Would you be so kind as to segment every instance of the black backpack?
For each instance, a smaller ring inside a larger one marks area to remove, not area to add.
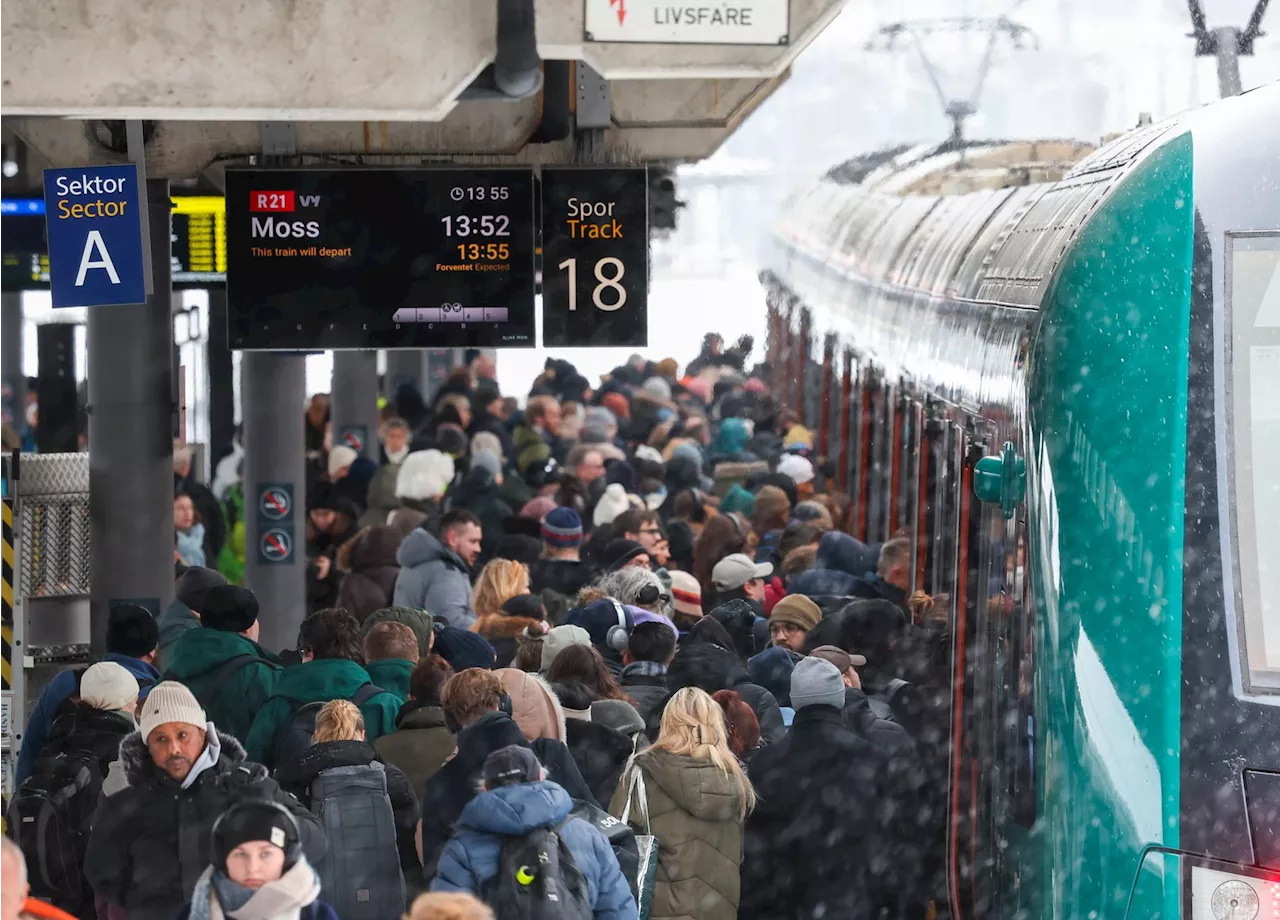
[[[878,719],[889,721],[896,721],[892,708],[893,698],[901,691],[910,685],[907,681],[900,679],[893,679],[881,690],[866,693],[872,711]]]
[[[573,800],[572,817],[580,818],[595,827],[609,843],[618,861],[620,869],[630,885],[634,897],[640,902],[638,887],[639,854],[635,831],[627,824],[614,817],[601,808],[579,800]]]
[[[81,870],[85,858],[91,819],[100,798],[104,779],[98,757],[89,751],[74,751],[41,758],[14,795],[7,817],[10,834],[22,851],[27,863],[32,896],[50,901],[65,911],[74,913],[93,902],[92,893]]]
[[[290,761],[298,754],[311,745],[315,729],[316,717],[327,701],[319,701],[303,704],[290,700],[291,713],[278,732],[276,737],[274,765],[277,769]],[[387,691],[371,683],[366,683],[359,688],[350,700],[357,708],[362,708],[373,696]]]
[[[503,841],[497,874],[483,886],[482,900],[493,910],[497,920],[592,920],[594,913],[590,904],[587,882],[559,833],[566,822],[562,822],[554,828],[538,828],[523,837],[506,837]]]

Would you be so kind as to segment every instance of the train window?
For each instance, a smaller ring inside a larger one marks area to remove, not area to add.
[[[1280,404],[1275,395],[1280,392],[1280,233],[1246,233],[1228,235],[1227,266],[1227,293],[1229,308],[1229,435],[1233,553],[1244,656],[1241,669],[1247,692],[1280,692],[1280,531],[1275,524],[1280,518]]]

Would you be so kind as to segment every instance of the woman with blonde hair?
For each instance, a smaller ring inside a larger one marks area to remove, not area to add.
[[[530,570],[521,562],[500,558],[489,561],[480,572],[473,591],[472,608],[478,619],[472,628],[494,646],[497,667],[506,667],[512,662],[518,649],[518,638],[527,631],[532,635],[545,618],[545,612],[539,598],[530,594]]]
[[[743,852],[743,824],[756,802],[755,791],[731,749],[722,710],[712,697],[698,688],[687,687],[674,693],[664,710],[658,739],[650,748],[636,755],[623,775],[609,808],[615,817],[627,816],[627,822],[640,833],[656,835],[659,850],[651,912],[651,919],[736,920],[740,896],[740,868]]]
[[[281,787],[293,795],[307,808],[313,810],[312,789],[319,777],[328,771],[342,769],[354,779],[362,773],[384,773],[387,792],[395,819],[396,831],[395,845],[407,889],[411,896],[424,887],[416,849],[415,836],[419,815],[417,796],[405,774],[395,766],[384,762],[366,740],[364,719],[360,709],[349,701],[338,699],[324,704],[316,715],[312,743],[278,768],[276,778]]]

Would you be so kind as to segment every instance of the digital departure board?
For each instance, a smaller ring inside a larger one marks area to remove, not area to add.
[[[0,287],[6,292],[47,289],[49,285],[47,246],[45,235],[45,203],[42,197],[0,200]]]
[[[174,195],[171,223],[172,249],[172,283],[175,288],[218,287],[226,281],[225,201],[221,196]],[[49,289],[49,269],[45,231],[45,203],[42,198],[0,200],[0,247],[3,251],[0,255],[0,286],[5,292]]]
[[[173,196],[173,208],[171,220],[172,247],[172,274],[174,287],[195,287],[221,285],[226,279],[226,239],[225,200],[220,196],[191,196]]]
[[[346,349],[534,346],[535,251],[534,182],[532,169],[439,169],[257,170],[226,172],[229,341],[237,349]]]

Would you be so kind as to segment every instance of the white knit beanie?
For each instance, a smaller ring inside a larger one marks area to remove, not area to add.
[[[335,477],[339,471],[351,465],[359,456],[355,450],[345,445],[337,445],[330,450],[328,458],[328,473],[331,478]]]
[[[598,526],[612,523],[615,518],[629,510],[631,505],[624,487],[620,484],[614,483],[607,486],[605,491],[598,501],[592,515],[593,525]]]
[[[131,710],[136,702],[139,691],[139,685],[133,674],[116,662],[104,661],[95,664],[86,669],[81,678],[80,699],[95,709],[107,711],[124,711]]]
[[[190,724],[204,731],[208,722],[206,714],[190,690],[184,685],[175,681],[163,681],[153,687],[147,696],[139,722],[140,734],[145,741],[156,727],[163,724],[173,722]]]

